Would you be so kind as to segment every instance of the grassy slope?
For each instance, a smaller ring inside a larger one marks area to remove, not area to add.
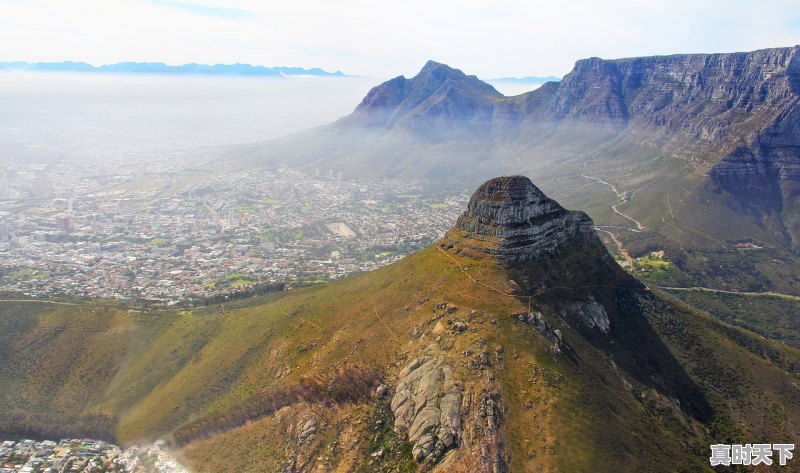
[[[167,435],[188,421],[218,417],[246,406],[260,395],[295,385],[307,376],[328,376],[347,365],[372,371],[388,381],[420,350],[434,350],[450,358],[466,390],[497,385],[501,391],[503,436],[513,471],[531,471],[538,466],[557,471],[619,470],[696,471],[711,440],[797,440],[799,353],[718,323],[695,311],[655,304],[646,316],[673,355],[702,390],[717,414],[703,425],[675,407],[668,397],[611,363],[607,350],[594,335],[555,316],[548,300],[535,301],[562,332],[577,358],[551,355],[548,343],[532,328],[508,316],[527,309],[526,304],[475,283],[433,247],[389,267],[357,277],[260,300],[207,309],[188,315],[166,312],[142,315],[103,306],[61,307],[3,304],[2,319],[3,354],[2,410],[19,408],[65,416],[102,413],[113,417],[115,437],[125,443]],[[366,394],[362,400],[334,407],[321,401],[307,408],[323,413],[328,422],[312,445],[298,447],[286,433],[304,404],[292,404],[253,423],[192,442],[182,452],[200,471],[218,471],[223,464],[238,472],[258,461],[260,471],[273,471],[285,455],[326,453],[331,463],[361,468],[356,451],[366,454],[388,444],[385,464],[409,467],[407,445],[389,438],[389,429],[370,430],[382,411]],[[443,301],[462,308],[452,317],[468,321],[472,330],[458,337],[445,333],[437,343],[430,320],[433,306]],[[489,262],[456,258],[475,279],[508,292],[512,289],[501,270]],[[487,372],[466,369],[463,350],[480,346],[482,338],[493,355],[492,369],[498,383],[489,381]],[[336,439],[353,439],[352,449],[330,448]],[[496,345],[505,347],[500,358],[493,356]],[[419,340],[410,335],[416,326],[423,335]],[[592,447],[569,450],[575,445]]]

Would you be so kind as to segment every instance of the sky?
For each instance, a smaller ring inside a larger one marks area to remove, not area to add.
[[[484,78],[565,75],[579,58],[594,57],[612,58],[681,53],[746,51],[763,48],[791,46],[800,43],[800,2],[796,0],[612,0],[513,1],[509,0],[228,0],[0,0],[0,61],[82,61],[97,65],[126,61],[150,61],[170,64],[199,63],[247,63],[255,65],[313,67],[378,78],[414,75],[429,58]]]

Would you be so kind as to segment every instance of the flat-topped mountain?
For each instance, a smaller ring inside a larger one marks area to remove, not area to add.
[[[0,301],[0,434],[8,436],[49,435],[106,437],[125,445],[163,437],[194,472],[253,471],[294,473],[317,471],[423,471],[442,472],[709,471],[709,445],[719,443],[790,442],[800,435],[799,351],[728,325],[643,287],[616,265],[595,235],[591,222],[583,213],[567,211],[521,175],[491,179],[477,189],[459,221],[441,242],[381,269],[326,284],[189,311],[151,311],[104,304],[50,304],[34,301]]]
[[[800,136],[797,132],[800,122],[800,45],[790,48],[768,49],[745,53],[680,55],[612,60],[593,58],[578,61],[571,73],[564,77],[557,89],[541,91],[543,107],[526,119],[535,122],[545,119],[591,124],[602,124],[627,137],[691,161],[702,173],[710,170],[709,176],[727,188],[760,192],[785,191],[790,194],[800,176]]]

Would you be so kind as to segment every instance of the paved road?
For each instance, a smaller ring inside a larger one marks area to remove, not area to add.
[[[735,291],[717,289],[701,287],[678,287],[658,286],[654,286],[655,288],[676,291],[693,291],[717,293],[740,295],[756,297],[774,297],[797,301],[800,301],[800,296],[788,294],[771,292],[757,292]]]

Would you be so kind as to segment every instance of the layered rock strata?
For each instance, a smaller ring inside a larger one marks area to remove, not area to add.
[[[511,264],[534,259],[544,254],[553,254],[564,242],[594,236],[593,222],[584,212],[566,210],[539,190],[526,176],[503,176],[486,181],[471,197],[466,212],[459,217],[454,228],[446,234],[442,244],[458,251],[476,251],[492,255],[505,264]]]

